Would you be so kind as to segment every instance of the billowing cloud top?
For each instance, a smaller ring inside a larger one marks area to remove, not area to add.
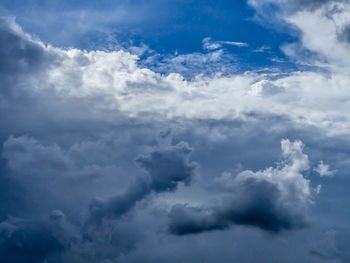
[[[231,223],[256,226],[269,231],[277,231],[302,227],[306,225],[306,210],[308,205],[311,201],[311,193],[308,180],[304,178],[301,173],[309,168],[308,156],[302,153],[302,143],[298,141],[292,143],[287,140],[282,140],[281,144],[282,148],[282,153],[285,160],[275,168],[270,167],[262,171],[255,172],[249,171],[243,171],[233,178],[232,174],[228,173],[224,173],[221,177],[215,179],[220,189],[227,193],[223,198],[220,205],[216,207],[206,208],[195,208],[180,205],[174,206],[170,214],[171,221],[170,226],[170,231],[180,235],[225,228],[229,227]]]

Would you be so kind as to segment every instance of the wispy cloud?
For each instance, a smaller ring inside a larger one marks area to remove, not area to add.
[[[214,41],[209,37],[205,38],[204,38],[202,42],[203,44],[203,48],[208,50],[212,50],[219,49],[226,45],[230,46],[243,47],[248,47],[248,44],[243,42],[224,41]]]

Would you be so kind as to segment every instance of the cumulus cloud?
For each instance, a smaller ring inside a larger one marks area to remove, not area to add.
[[[299,34],[299,38],[295,43],[283,45],[282,49],[287,55],[295,59],[300,63],[307,62],[309,65],[318,66],[328,69],[333,73],[339,74],[340,69],[349,66],[349,50],[347,38],[349,24],[350,22],[348,17],[350,5],[347,1],[309,0],[311,1],[281,1],[277,0],[255,1],[253,0],[248,2],[256,9],[257,14],[265,15],[284,23],[291,30],[296,30]],[[278,8],[278,13],[272,13],[271,4]],[[308,54],[307,59],[299,54]],[[305,53],[305,50],[312,52]]]
[[[251,86],[251,94],[255,96],[267,96],[276,94],[284,91],[282,87],[277,86],[267,80],[262,80],[255,83]]]
[[[0,231],[3,235],[0,252],[0,257],[3,262],[21,262],[25,256],[29,262],[55,262],[59,261],[68,262],[82,262],[109,259],[113,260],[122,253],[126,253],[134,248],[137,234],[124,225],[125,231],[116,226],[124,223],[119,219],[131,210],[138,202],[143,200],[152,193],[175,192],[179,183],[189,185],[196,174],[198,164],[189,160],[193,149],[184,142],[172,145],[169,140],[169,132],[161,134],[161,143],[143,155],[139,155],[134,162],[145,171],[144,175],[134,180],[124,192],[103,200],[95,199],[90,203],[87,218],[75,219],[75,225],[70,224],[63,213],[58,210],[53,211],[49,218],[39,219],[34,215],[34,219],[11,219],[3,221],[0,227]],[[3,154],[7,160],[9,168],[15,174],[19,181],[34,181],[34,186],[39,182],[47,187],[52,191],[56,188],[60,196],[63,192],[61,184],[56,183],[62,179],[64,187],[69,184],[72,191],[78,187],[69,183],[72,178],[81,177],[90,181],[91,177],[86,178],[85,171],[91,167],[91,162],[95,162],[96,167],[106,161],[102,154],[109,155],[109,150],[114,151],[114,145],[109,149],[113,141],[105,138],[95,142],[84,142],[75,144],[64,150],[58,145],[44,145],[32,138],[25,136],[11,137],[4,143]],[[46,193],[46,198],[52,198]],[[118,177],[118,173],[112,175]],[[33,198],[29,194],[27,198]]]
[[[341,67],[349,67],[348,59],[350,54],[349,50],[348,43],[338,40],[344,37],[346,38],[346,29],[350,23],[348,16],[350,9],[350,4],[345,2],[343,3],[331,2],[313,11],[304,11],[298,12],[286,18],[287,22],[297,27],[301,32],[301,43],[303,47],[319,54],[322,58],[326,60],[328,66],[332,67],[332,70],[336,72],[340,70],[341,72]],[[316,30],[321,26],[324,30]]]
[[[12,30],[18,39],[38,46],[43,54],[39,58],[47,65],[36,74],[31,74],[30,79],[26,79],[26,86],[21,86],[21,92],[36,92],[38,98],[50,92],[50,98],[58,98],[54,102],[64,101],[72,107],[72,102],[90,105],[85,109],[94,116],[98,115],[107,118],[111,118],[113,112],[125,116],[135,118],[142,116],[143,118],[168,120],[177,118],[188,119],[204,119],[227,120],[247,119],[254,115],[275,116],[284,116],[297,125],[318,127],[328,134],[344,134],[350,126],[346,108],[338,102],[347,98],[346,87],[350,81],[349,77],[345,74],[335,74],[330,77],[326,74],[322,74],[318,72],[297,72],[286,75],[269,75],[252,72],[241,74],[222,75],[218,74],[208,77],[199,75],[188,81],[181,74],[173,73],[165,75],[159,74],[149,69],[139,66],[137,56],[124,51],[115,51],[111,52],[97,51],[88,52],[76,49],[69,49],[65,50],[46,46],[29,38],[18,30],[13,31],[13,22],[3,20],[3,30]],[[336,59],[345,63],[347,51],[343,48],[334,53],[331,44],[323,51]],[[307,29],[299,24],[297,14],[288,20],[302,29]],[[310,25],[318,25],[319,20],[311,21],[318,13],[307,15]],[[328,41],[321,40],[321,35],[328,38],[328,34],[320,34],[317,38],[322,45],[327,45]],[[7,99],[2,98],[3,108],[11,102]],[[9,90],[18,89],[18,85],[7,85]],[[311,43],[304,41],[306,47],[311,48]],[[306,38],[312,41],[317,41],[311,36]],[[310,27],[310,34],[314,31],[314,27]],[[51,55],[54,59],[45,59]],[[320,48],[312,47],[316,51]],[[204,63],[200,57],[200,64]],[[19,54],[21,49],[17,47]]]
[[[197,207],[191,207],[187,205],[178,205],[173,207],[169,215],[170,219],[169,229],[171,233],[178,235],[182,235],[227,228],[233,224],[259,227],[264,230],[272,232],[278,232],[284,230],[291,230],[307,226],[307,208],[312,201],[312,197],[310,189],[310,182],[304,177],[302,173],[309,169],[309,163],[308,156],[303,153],[303,145],[301,141],[290,142],[289,140],[282,140],[281,143],[283,161],[275,167],[270,167],[262,171],[253,172],[248,170],[241,172],[235,177],[227,173],[216,179],[216,183],[224,194],[219,205],[205,208]]]

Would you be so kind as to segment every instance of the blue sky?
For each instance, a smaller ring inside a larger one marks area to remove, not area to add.
[[[96,49],[113,49],[121,47],[139,46],[146,45],[152,50],[162,55],[173,54],[204,53],[208,52],[203,47],[203,39],[209,37],[214,41],[230,41],[247,43],[248,47],[240,48],[236,46],[224,45],[225,52],[235,58],[243,70],[268,66],[287,67],[296,66],[291,63],[286,64],[287,58],[280,49],[280,45],[297,40],[290,33],[291,29],[275,30],[277,28],[266,27],[257,21],[254,10],[245,0],[233,1],[153,1],[89,1],[3,1],[2,6],[2,13],[16,16],[18,23],[22,25],[25,30],[37,36],[44,41],[63,47],[76,47],[89,50]]]
[[[350,3],[344,0],[288,0],[184,1],[157,0],[143,1],[124,0],[116,1],[4,1],[0,6],[0,263],[119,263],[148,262],[176,263],[180,262],[259,263],[264,262],[347,263],[350,259],[349,195],[350,147],[350,91]]]

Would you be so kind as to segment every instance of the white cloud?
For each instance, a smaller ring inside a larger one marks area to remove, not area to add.
[[[284,159],[276,168],[270,167],[262,171],[253,172],[248,170],[240,173],[234,180],[238,183],[246,180],[249,178],[253,178],[271,183],[271,184],[276,185],[281,194],[279,202],[280,201],[296,207],[300,206],[305,208],[311,200],[310,181],[303,176],[302,172],[303,172],[309,169],[309,160],[307,155],[303,153],[304,144],[300,141],[296,141],[292,142],[288,140],[282,140],[281,143],[282,155]]]
[[[335,175],[337,171],[335,170],[330,170],[330,166],[328,165],[323,163],[323,161],[320,161],[317,167],[313,169],[316,172],[322,177],[331,177]]]
[[[225,41],[214,41],[209,37],[205,38],[204,38],[202,42],[203,44],[203,48],[209,50],[214,50],[222,48],[225,45],[240,47],[247,47],[248,45],[248,44],[243,42]]]
[[[146,116],[161,118],[210,119],[222,120],[246,119],[250,114],[284,116],[293,121],[295,125],[316,127],[329,135],[342,134],[348,134],[350,128],[349,109],[350,96],[348,90],[350,83],[350,77],[345,71],[338,68],[326,74],[318,72],[295,72],[288,75],[275,73],[265,74],[253,72],[248,72],[224,76],[219,73],[212,76],[197,75],[193,80],[186,80],[182,75],[175,73],[163,75],[138,65],[138,57],[122,50],[110,52],[100,51],[86,51],[75,49],[62,49],[46,46],[45,51],[58,57],[57,61],[51,62],[45,71],[41,71],[39,76],[31,75],[35,92],[44,92],[48,89],[52,90],[62,98],[88,100],[92,111],[118,111],[130,117]],[[348,55],[345,48],[330,55],[332,59],[344,58],[344,64]],[[302,17],[309,16],[309,24],[315,26],[320,21],[312,19],[319,13],[309,14],[302,10]],[[206,58],[200,57],[198,61],[204,65],[216,57]],[[290,18],[296,25],[300,25],[297,13],[294,19]],[[176,57],[178,65],[187,59],[183,57]],[[306,45],[312,47],[316,45],[305,40]],[[320,46],[320,50],[330,51],[332,49]],[[335,54],[342,51],[343,56]],[[213,56],[220,51],[214,51]],[[308,39],[313,37],[304,37]]]
[[[276,80],[268,80],[269,75],[261,75],[251,72],[235,75],[206,77],[199,75],[192,81],[185,80],[181,75],[174,73],[162,75],[137,65],[137,57],[124,51],[107,52],[99,51],[61,50],[55,49],[62,59],[61,65],[52,67],[47,73],[47,86],[52,87],[63,96],[71,96],[79,98],[94,97],[103,98],[102,104],[98,101],[94,108],[117,109],[130,116],[134,117],[142,113],[155,114],[167,118],[181,117],[186,118],[194,118],[229,119],[242,118],[247,113],[253,112],[270,115],[285,115],[298,124],[317,126],[329,134],[347,133],[350,127],[350,121],[347,113],[349,108],[347,103],[350,98],[347,89],[350,83],[350,79],[348,75],[337,73],[329,76],[315,72],[296,72],[288,76],[277,77]]]
[[[306,10],[300,11],[290,16],[286,17],[287,22],[297,27],[301,32],[301,43],[306,48],[317,53],[328,60],[327,66],[332,68],[333,71],[337,71],[344,72],[344,69],[348,70],[350,63],[350,45],[344,41],[340,41],[339,37],[345,28],[350,25],[350,3],[344,3],[330,2],[315,10]]]

